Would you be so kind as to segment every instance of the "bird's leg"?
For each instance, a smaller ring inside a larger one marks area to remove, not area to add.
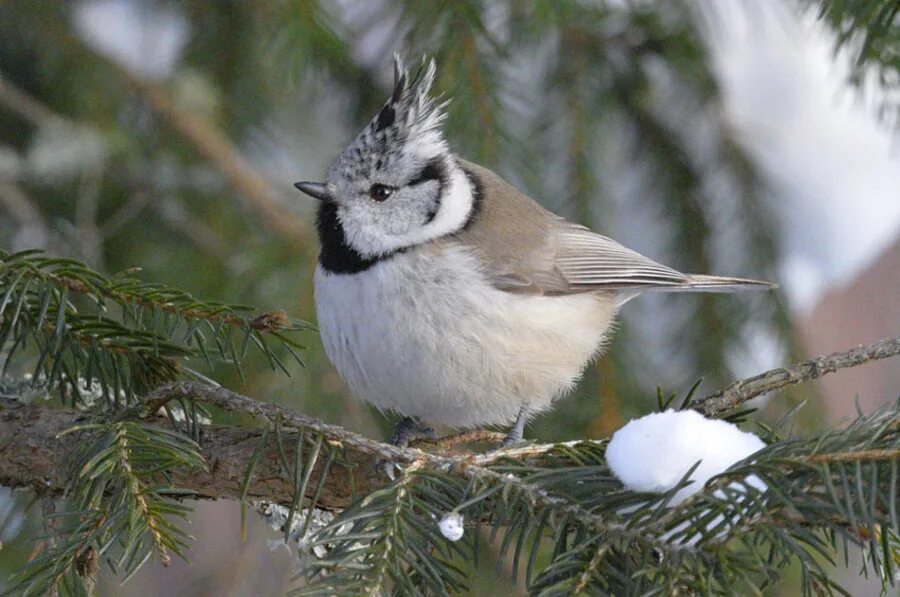
[[[396,425],[389,441],[393,445],[404,448],[408,446],[411,441],[418,439],[435,439],[435,433],[433,429],[424,425],[419,421],[413,417],[405,416]]]
[[[520,410],[513,426],[501,443],[501,447],[507,447],[523,440],[524,430],[528,412],[527,405],[523,405]]]
[[[396,424],[388,443],[401,448],[407,448],[410,442],[416,439],[435,439],[435,433],[433,429],[425,426],[419,421],[413,417],[405,416]],[[395,478],[395,471],[400,468],[397,463],[393,461],[379,459],[375,464],[376,469],[385,474],[392,482]]]

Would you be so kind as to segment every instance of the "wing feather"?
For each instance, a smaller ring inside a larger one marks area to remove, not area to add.
[[[566,223],[554,235],[553,243],[556,247],[554,265],[574,291],[652,287],[668,287],[685,285],[688,281],[688,276],[652,260],[623,246],[609,238],[595,233],[583,227]]]
[[[450,238],[450,242],[460,243],[479,258],[484,273],[494,287],[508,292],[522,294],[564,295],[594,291],[632,291],[623,294],[634,296],[638,291],[656,289],[670,291],[723,291],[772,288],[770,284],[753,280],[684,274],[650,259],[584,227],[570,222],[549,212],[495,174],[477,165],[460,159],[459,162],[474,185],[478,204],[477,214],[469,224]]]

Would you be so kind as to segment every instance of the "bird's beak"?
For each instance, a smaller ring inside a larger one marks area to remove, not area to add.
[[[293,185],[300,191],[316,199],[323,201],[329,201],[332,197],[332,192],[329,186],[325,183],[305,182],[297,182]]]

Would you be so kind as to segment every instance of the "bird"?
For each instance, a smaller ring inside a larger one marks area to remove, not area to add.
[[[297,182],[295,188],[318,200],[316,224],[321,249],[313,279],[318,328],[328,358],[356,397],[400,417],[390,441],[401,447],[420,437],[432,437],[434,423],[460,430],[503,426],[508,429],[502,447],[521,442],[526,422],[549,408],[574,387],[588,364],[602,352],[620,306],[644,291],[726,291],[770,289],[775,285],[760,280],[681,273],[549,211],[490,170],[457,156],[448,144],[443,129],[448,101],[430,94],[436,75],[436,61],[425,58],[413,72],[394,54],[394,91],[375,117],[332,163],[325,182]]]

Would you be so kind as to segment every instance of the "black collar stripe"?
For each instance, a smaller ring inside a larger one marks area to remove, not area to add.
[[[353,274],[365,271],[377,264],[411,248],[401,248],[385,254],[373,257],[364,257],[348,243],[337,212],[337,204],[332,201],[325,201],[319,204],[317,226],[321,247],[319,262],[324,271],[337,274]],[[473,203],[466,220],[460,230],[468,229],[477,218],[481,209],[482,197],[482,183],[476,174],[464,168],[462,168],[472,188]],[[422,171],[427,176],[433,173]]]
[[[320,203],[317,220],[317,226],[321,247],[319,262],[323,269],[329,272],[339,274],[351,274],[365,271],[380,261],[392,257],[396,252],[381,256],[369,258],[364,257],[355,249],[348,244],[343,228],[337,213],[337,204],[331,200]]]

